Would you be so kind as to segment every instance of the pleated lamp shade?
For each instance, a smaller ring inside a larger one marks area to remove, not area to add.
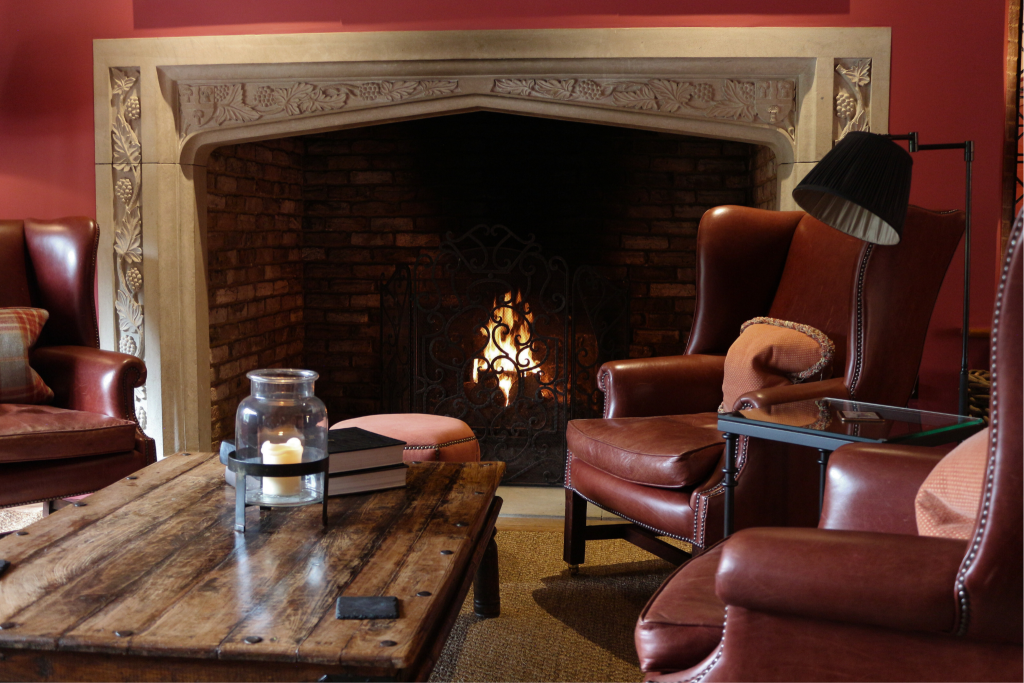
[[[819,162],[793,191],[794,201],[808,213],[829,226],[868,242],[883,245],[897,244],[900,240],[908,206],[913,162],[910,154],[892,140],[880,135],[864,132],[850,132]]]

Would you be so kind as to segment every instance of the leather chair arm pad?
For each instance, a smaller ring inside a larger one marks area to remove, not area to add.
[[[769,387],[746,393],[737,398],[732,410],[738,410],[742,406],[746,408],[766,408],[773,405],[822,397],[828,398],[849,399],[849,393],[843,377],[819,381]]]
[[[695,354],[686,355],[624,360],[605,363],[599,370],[598,380],[605,397],[605,418],[629,417],[646,417],[687,414],[716,411],[721,402],[725,357],[721,356]]]
[[[103,414],[118,418],[136,421],[134,406],[133,389],[144,384],[147,373],[144,362],[132,355],[80,346],[56,346],[38,348],[30,355],[30,364],[55,393],[53,405],[69,409]]]
[[[837,449],[829,458],[826,489],[819,528],[917,535],[915,497],[922,483],[938,462],[955,444],[933,448],[916,447],[893,444],[851,444]]]
[[[966,550],[967,541],[928,537],[799,528],[756,528],[739,531],[726,542],[716,576],[716,593],[725,603],[756,611],[915,631],[948,632],[955,624],[955,580]]]

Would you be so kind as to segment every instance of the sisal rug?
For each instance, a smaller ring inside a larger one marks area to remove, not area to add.
[[[576,577],[570,576],[562,559],[562,533],[500,530],[498,536],[501,601],[501,617],[481,620],[472,613],[472,590],[468,596],[430,681],[642,681],[633,640],[634,625],[644,604],[672,570],[672,566],[621,540],[590,541],[587,545],[587,560]],[[39,507],[0,509],[0,532],[22,528],[42,517]]]
[[[41,505],[37,505],[0,509],[0,533],[17,530],[22,528],[42,518],[42,512]]]
[[[587,545],[587,560],[577,576],[570,576],[562,559],[562,533],[500,530],[498,538],[502,616],[495,619],[479,619],[472,613],[472,592],[466,601],[430,681],[642,681],[633,639],[634,626],[643,606],[674,567],[621,540],[590,541]]]

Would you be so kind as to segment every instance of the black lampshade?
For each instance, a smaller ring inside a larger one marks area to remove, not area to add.
[[[808,213],[828,225],[867,242],[884,245],[897,244],[900,240],[908,206],[913,162],[910,154],[897,144],[881,135],[864,132],[850,132],[819,162],[793,191],[794,201]]]

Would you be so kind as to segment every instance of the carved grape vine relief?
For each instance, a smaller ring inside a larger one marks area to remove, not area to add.
[[[682,79],[656,78],[633,80],[590,78],[500,78],[493,81],[492,92],[504,95],[565,101],[585,102],[619,108],[693,117],[703,117],[752,123],[762,123],[778,127],[793,137],[795,132],[793,117],[796,93],[795,83],[791,80]]]
[[[870,131],[870,117],[869,113],[871,72],[871,59],[835,59],[834,98],[834,111],[833,139],[836,143],[851,131]]]
[[[370,106],[376,106],[414,99],[428,99],[449,96],[459,92],[459,81],[455,79],[431,80],[366,80],[323,83],[299,82],[284,84],[254,82],[210,84],[179,84],[179,125],[181,138],[200,130],[234,124],[277,119]]]
[[[141,172],[142,151],[139,135],[141,111],[138,82],[140,71],[138,67],[110,68],[111,100],[111,137],[113,196],[114,238],[116,290],[115,308],[118,327],[117,336],[118,350],[145,359],[142,259]],[[146,390],[144,386],[135,390],[135,410],[141,429],[147,427]]]

